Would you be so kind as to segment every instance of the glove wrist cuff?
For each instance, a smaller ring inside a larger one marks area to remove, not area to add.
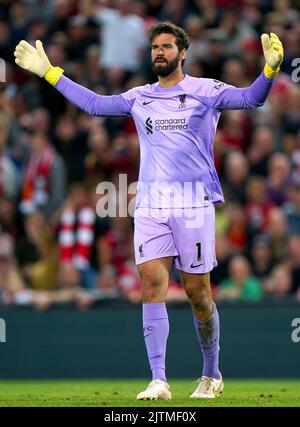
[[[271,79],[272,78],[276,77],[276,76],[280,70],[280,67],[279,67],[275,70],[273,69],[266,63],[264,67],[264,74],[266,77]]]
[[[57,83],[64,71],[63,69],[59,67],[55,67],[51,66],[48,70],[44,76],[45,80],[51,84],[51,85],[55,85]]]

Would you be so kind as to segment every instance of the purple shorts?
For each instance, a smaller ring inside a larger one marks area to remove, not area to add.
[[[171,256],[175,257],[175,267],[185,272],[199,274],[210,272],[217,264],[215,250],[215,208],[213,204],[209,204],[209,206],[193,208],[154,209],[148,208],[139,208],[135,210],[134,221],[135,225],[134,236],[135,259],[137,265],[155,259],[167,257]]]

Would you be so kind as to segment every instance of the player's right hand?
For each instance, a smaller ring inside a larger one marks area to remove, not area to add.
[[[261,39],[263,51],[266,63],[264,69],[264,73],[266,77],[271,78],[275,77],[278,73],[280,69],[281,62],[283,61],[284,52],[282,43],[278,37],[275,33],[271,33],[270,36],[267,34],[262,34]]]
[[[283,59],[284,54],[283,47],[282,43],[278,37],[274,32],[269,35],[265,33],[261,35],[261,39],[263,51],[266,62],[273,71],[278,70],[280,66]]]
[[[51,67],[51,64],[43,48],[43,43],[38,39],[35,44],[35,48],[26,41],[22,39],[16,47],[14,53],[15,59],[15,63],[22,68],[31,72],[39,76],[40,77],[44,77],[47,72]]]

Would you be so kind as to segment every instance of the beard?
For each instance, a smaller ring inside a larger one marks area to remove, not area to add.
[[[179,55],[178,53],[177,57],[172,60],[173,61],[167,62],[167,60],[163,58],[162,59],[166,62],[161,64],[157,64],[154,62],[152,62],[152,69],[155,75],[163,77],[167,77],[169,75],[177,68],[179,61]],[[158,58],[155,59],[158,60]]]

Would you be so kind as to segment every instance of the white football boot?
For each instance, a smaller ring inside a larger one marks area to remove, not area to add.
[[[164,381],[158,379],[151,381],[146,389],[138,394],[136,398],[138,399],[136,400],[169,400],[173,397],[172,396],[169,385]]]
[[[222,379],[222,376],[219,380],[211,377],[203,376],[198,380],[199,383],[197,388],[194,392],[190,397],[191,398],[208,398],[210,399],[215,398],[220,395],[219,394],[223,392],[224,386]]]

